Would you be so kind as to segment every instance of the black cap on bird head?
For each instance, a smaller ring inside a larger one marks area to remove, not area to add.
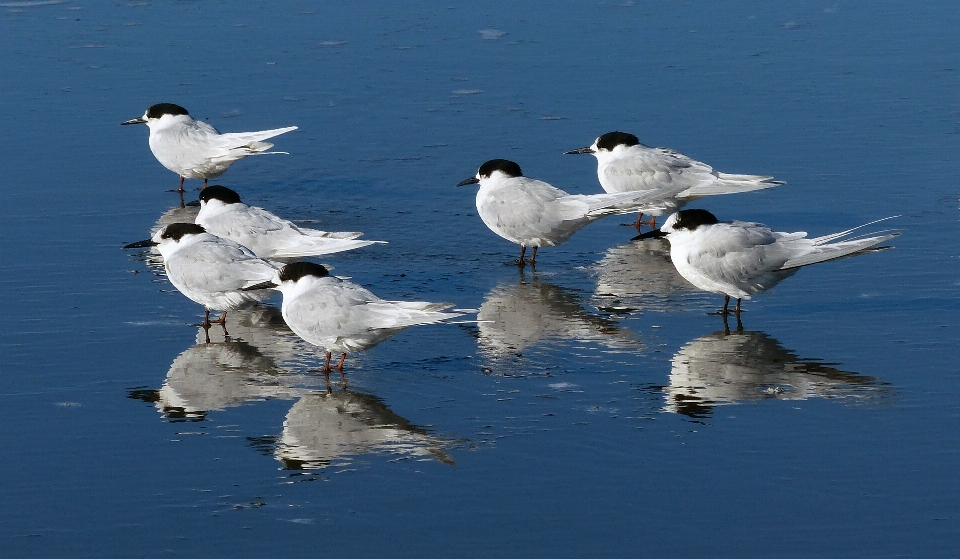
[[[615,131],[601,135],[596,142],[597,148],[609,151],[611,151],[618,145],[635,146],[640,144],[639,140],[635,135],[623,132]]]
[[[701,225],[710,225],[718,223],[718,219],[713,214],[706,210],[700,209],[688,209],[686,210],[680,210],[677,214],[676,220],[672,226],[674,230],[683,229],[694,230]]]
[[[241,203],[241,200],[238,194],[233,190],[221,185],[211,185],[201,191],[199,197],[200,201],[207,202],[213,199],[219,200],[225,204]]]
[[[148,118],[159,118],[166,114],[173,115],[188,115],[188,111],[184,108],[178,105],[170,103],[161,103],[152,105],[147,111],[145,116]]]
[[[207,232],[203,227],[194,223],[174,223],[166,226],[160,236],[161,239],[172,239],[178,242],[184,235],[191,234],[199,234]]]
[[[325,277],[329,275],[328,271],[324,266],[310,262],[296,262],[285,265],[280,271],[279,276],[280,281],[291,281],[295,282],[306,276],[312,276],[320,278]]]
[[[494,159],[488,161],[481,165],[476,176],[472,177],[460,182],[457,186],[462,186],[470,184],[476,184],[480,182],[480,177],[485,178],[490,178],[495,171],[500,171],[511,177],[523,177],[522,171],[517,163],[503,159]]]
[[[520,166],[515,162],[503,159],[494,159],[486,162],[479,167],[478,175],[482,177],[490,177],[495,171],[499,171],[511,177],[519,177],[523,176]]]

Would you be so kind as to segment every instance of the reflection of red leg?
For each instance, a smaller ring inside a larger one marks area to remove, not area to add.
[[[655,229],[656,227],[656,216],[652,216],[648,221],[642,221],[643,213],[639,213],[636,221],[633,225],[639,232],[641,225],[648,225]]]
[[[342,382],[345,382],[345,375],[343,369],[344,364],[346,356],[346,353],[342,353],[341,358],[337,366],[335,367],[339,372],[340,373]]]

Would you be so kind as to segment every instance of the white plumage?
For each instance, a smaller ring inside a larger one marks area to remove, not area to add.
[[[463,181],[457,186],[480,183],[476,199],[477,210],[484,223],[496,234],[521,246],[521,255],[518,264],[526,262],[523,257],[526,247],[534,247],[533,256],[528,262],[535,263],[537,249],[542,246],[555,246],[567,241],[576,231],[601,217],[638,211],[652,211],[661,209],[661,201],[676,193],[674,189],[668,188],[656,191],[587,195],[572,195],[545,182],[525,177],[516,163],[496,158],[483,164],[475,177]]]
[[[565,152],[569,154],[590,153],[596,157],[598,178],[603,189],[608,193],[671,189],[679,188],[678,193],[665,199],[661,208],[653,208],[642,211],[654,217],[648,224],[655,226],[655,216],[675,212],[690,201],[706,196],[746,192],[773,187],[784,183],[768,176],[729,174],[716,171],[708,165],[690,158],[679,152],[666,148],[644,146],[634,135],[621,132],[612,132],[599,136],[591,146]]]
[[[339,365],[335,367],[341,372],[346,353],[365,350],[411,326],[439,323],[462,315],[464,313],[444,310],[453,305],[448,303],[389,301],[381,299],[365,288],[346,280],[331,276],[323,266],[308,262],[297,262],[286,265],[268,281],[252,287],[274,287],[283,293],[282,316],[291,330],[306,341],[326,350],[328,356],[323,372],[329,372],[331,353],[342,353]]]
[[[219,177],[233,162],[251,155],[278,154],[287,152],[267,152],[274,145],[264,140],[297,129],[296,126],[254,132],[220,133],[211,125],[191,118],[183,107],[168,103],[161,103],[149,107],[142,117],[126,121],[120,124],[146,124],[150,130],[149,146],[156,159],[165,167],[180,176],[180,188],[182,192],[184,178],[203,179],[206,187],[208,179]]]
[[[200,195],[201,208],[196,218],[196,223],[203,226],[207,231],[221,237],[230,239],[248,248],[261,258],[281,261],[303,257],[335,253],[384,242],[380,241],[356,240],[363,233],[357,232],[329,232],[300,227],[261,208],[249,206],[241,202],[236,192],[220,185],[213,185],[203,190]]]
[[[661,229],[671,243],[671,259],[680,275],[702,290],[725,295],[724,313],[731,296],[739,299],[735,312],[739,312],[740,299],[764,292],[795,272],[802,266],[862,253],[873,246],[898,236],[899,232],[883,232],[869,236],[844,239],[857,229],[870,225],[874,222],[841,232],[816,238],[808,238],[805,232],[786,233],[773,231],[763,224],[735,221],[730,223],[720,222],[707,210],[694,209],[680,211],[670,216]]]
[[[228,239],[223,239],[207,232],[199,225],[186,223],[174,223],[166,226],[154,234],[151,242],[156,244],[164,260],[164,265],[168,279],[183,295],[207,308],[205,324],[209,325],[209,310],[224,310],[223,316],[216,322],[224,324],[226,312],[254,302],[265,300],[274,294],[270,289],[250,290],[244,292],[243,288],[266,281],[275,276],[277,269],[270,263],[257,257],[248,249]]]

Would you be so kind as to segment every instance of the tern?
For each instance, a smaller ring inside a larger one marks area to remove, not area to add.
[[[345,381],[343,366],[347,353],[366,350],[410,326],[439,323],[461,316],[464,312],[444,310],[454,306],[448,303],[412,302],[383,300],[368,290],[347,280],[332,276],[324,266],[309,262],[289,263],[274,273],[272,279],[246,287],[243,291],[275,288],[283,294],[281,311],[285,321],[292,331],[309,343],[323,348],[327,353],[323,371],[328,377],[331,368],[337,369]],[[333,351],[341,354],[339,364],[334,367],[330,366]]]
[[[179,192],[183,192],[184,178],[203,179],[205,188],[209,179],[219,177],[235,161],[251,155],[282,154],[287,152],[267,152],[274,145],[263,140],[297,129],[295,126],[255,132],[221,133],[207,123],[193,119],[183,107],[170,103],[161,103],[150,106],[143,116],[125,121],[120,125],[145,124],[149,127],[149,146],[156,159],[165,167],[180,176]]]
[[[729,314],[728,305],[731,297],[738,298],[734,313],[739,316],[741,300],[768,290],[806,265],[882,250],[893,247],[871,247],[901,235],[895,231],[885,231],[854,237],[849,235],[859,229],[896,216],[881,219],[844,231],[816,238],[807,238],[807,232],[786,233],[773,231],[763,224],[739,221],[721,222],[710,212],[700,209],[690,209],[671,214],[659,231],[647,233],[639,237],[666,236],[670,244],[671,259],[678,272],[687,280],[701,290],[724,295],[723,316]]]
[[[521,246],[520,257],[515,263],[521,266],[527,263],[534,265],[538,248],[542,246],[555,246],[565,242],[578,230],[601,217],[638,211],[662,211],[663,201],[678,193],[683,188],[676,186],[643,192],[624,192],[609,194],[573,195],[542,181],[524,177],[518,163],[502,159],[494,159],[482,164],[475,176],[460,182],[457,186],[480,183],[476,198],[477,210],[484,223],[496,234]],[[527,246],[534,248],[530,260],[523,259]]]
[[[224,239],[209,233],[202,226],[192,223],[174,223],[166,226],[155,233],[151,239],[129,244],[123,248],[141,248],[156,245],[163,258],[167,278],[184,296],[205,307],[204,328],[216,323],[226,328],[227,311],[267,299],[274,294],[268,289],[247,290],[243,288],[262,282],[275,276],[278,267],[258,257],[247,248],[229,239]],[[210,310],[223,310],[222,316],[215,321],[210,320]]]
[[[674,212],[693,200],[707,196],[745,192],[770,188],[785,183],[772,180],[772,176],[744,175],[720,173],[709,166],[668,148],[644,146],[635,135],[622,132],[609,132],[597,138],[592,145],[565,152],[565,154],[593,154],[598,162],[597,172],[601,186],[607,193],[654,190],[682,186],[681,191],[669,199],[662,210],[649,210],[640,214],[633,226],[648,225],[655,228],[657,216]],[[651,220],[641,221],[643,213],[650,214]]]
[[[287,220],[283,219],[264,209],[243,204],[237,192],[220,185],[212,185],[202,191],[199,196],[201,208],[194,221],[208,232],[223,238],[228,238],[252,250],[258,257],[270,260],[283,260],[334,253],[358,248],[374,244],[384,244],[385,241],[354,240],[363,233],[355,232],[329,232],[299,227]]]

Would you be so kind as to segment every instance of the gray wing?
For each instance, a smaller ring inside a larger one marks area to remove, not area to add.
[[[366,349],[408,326],[431,323],[460,315],[438,311],[439,305],[428,303],[400,303],[384,301],[365,288],[350,282],[330,277],[319,281],[315,288],[302,294],[283,310],[290,327],[305,339],[330,350],[351,351]]]
[[[253,254],[250,250],[226,239],[219,239],[211,235],[209,239],[198,243],[188,251],[180,251],[166,261],[167,274],[173,284],[181,283],[211,292],[220,292],[237,291],[244,287],[272,279],[276,273],[276,268]]]
[[[524,177],[511,178],[511,186],[497,189],[493,194],[482,199],[478,198],[478,211],[482,219],[491,229],[509,240],[521,243],[550,234],[561,222],[582,219],[589,208],[586,204],[575,205],[553,204],[556,200],[568,195],[565,192],[545,182]]]
[[[272,143],[261,141],[297,129],[296,125],[283,128],[253,132],[229,133],[221,134],[222,146],[226,149],[235,153],[242,153],[241,157],[247,155],[268,153],[265,151],[272,147]],[[286,153],[284,152],[273,152],[276,153]]]
[[[602,167],[600,181],[608,192],[623,192],[661,188],[665,186],[679,185],[681,191],[696,185],[705,175],[709,176],[713,170],[709,166],[691,159],[681,153],[665,148],[652,148],[644,146],[636,146],[627,157],[619,158]]]
[[[719,281],[735,285],[744,292],[752,294],[761,293],[792,274],[793,270],[782,270],[784,263],[809,249],[812,243],[803,232],[789,234],[773,232],[762,224],[735,222],[712,225],[709,237],[701,238],[698,251],[688,254],[688,263]]]
[[[774,187],[784,183],[780,181],[773,181],[771,176],[729,174],[717,172],[710,166],[667,148],[651,148],[644,146],[636,146],[629,155],[612,161],[602,169],[598,169],[602,183],[608,192],[667,188],[679,186],[678,197],[687,200],[706,196],[746,192]]]

